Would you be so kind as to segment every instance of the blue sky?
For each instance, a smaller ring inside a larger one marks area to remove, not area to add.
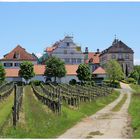
[[[74,41],[80,45],[81,45],[83,51],[88,46],[90,51],[94,51],[98,48],[102,50],[110,46],[114,38],[115,33],[117,36],[117,38],[121,40],[134,50],[135,54],[135,63],[140,64],[140,3],[124,2],[126,3],[120,2],[117,3],[113,2],[89,2],[91,3],[85,2],[81,3],[77,2],[58,2],[34,3],[30,2],[24,3],[7,3],[1,2],[0,5],[0,57],[12,50],[17,44],[19,44],[31,53],[33,52],[38,54],[43,53],[44,49],[52,44],[56,41],[62,39],[66,35],[74,35]]]

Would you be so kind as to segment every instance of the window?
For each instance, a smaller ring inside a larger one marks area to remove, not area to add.
[[[64,54],[67,54],[67,50],[64,50]]]
[[[69,63],[70,59],[69,58],[65,58],[65,63]]]
[[[72,64],[76,63],[76,58],[72,58]]]
[[[116,59],[116,55],[114,54],[112,54],[112,59]]]
[[[4,63],[4,66],[7,67],[12,67],[13,65],[13,63]]]
[[[68,43],[70,42],[65,43],[67,44],[67,46],[71,45]]]
[[[125,57],[127,59],[129,59],[129,54],[126,54]]]
[[[118,55],[118,59],[123,59],[123,55],[121,53],[119,54]]]
[[[18,59],[20,58],[20,54],[16,52],[15,51],[13,58]]]
[[[15,63],[14,65],[15,67],[19,67],[20,65],[20,63]]]
[[[81,59],[79,57],[77,60],[77,63],[81,63]]]
[[[118,48],[118,51],[121,52],[123,51],[123,48]]]

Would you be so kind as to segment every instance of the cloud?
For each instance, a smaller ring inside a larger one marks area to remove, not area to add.
[[[134,65],[140,65],[140,59],[134,59]]]
[[[37,53],[35,54],[39,59],[42,55],[42,53]]]

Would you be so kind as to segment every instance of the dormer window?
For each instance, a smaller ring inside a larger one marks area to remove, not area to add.
[[[20,54],[15,52],[14,56],[13,57],[13,58],[18,59],[20,58]]]
[[[70,44],[69,42],[66,43],[68,47]]]

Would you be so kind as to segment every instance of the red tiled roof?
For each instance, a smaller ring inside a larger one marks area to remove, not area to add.
[[[28,53],[29,52],[25,52],[27,51],[19,45],[15,48],[9,53],[4,56],[5,57],[0,60],[24,60],[37,61],[37,60],[33,55]],[[19,55],[19,58],[14,58],[14,55],[17,54]]]
[[[89,63],[89,61],[90,61],[95,64],[96,64],[100,63],[99,56],[100,54],[99,53],[89,52],[88,54],[88,58],[85,62],[85,63]]]
[[[47,49],[46,47],[46,52],[51,52],[57,48],[55,47],[48,47]]]
[[[46,48],[46,52],[51,52],[55,50],[58,46],[59,43],[57,42],[51,47]]]
[[[36,75],[43,75],[45,71],[45,65],[34,65],[34,71]]]
[[[6,73],[6,77],[18,77],[19,68],[8,68],[4,70],[7,72]],[[65,65],[67,73],[67,75],[77,75],[76,70],[78,69],[78,65]],[[34,65],[34,69],[35,75],[44,75],[45,69],[45,65]]]
[[[7,77],[18,77],[18,75],[19,69],[17,68],[7,68],[6,70],[5,68],[6,76]]]
[[[105,70],[101,67],[99,67],[92,73],[95,74],[106,74]]]
[[[66,71],[67,71],[67,75],[77,75],[76,71],[77,71],[79,65],[65,65]]]

